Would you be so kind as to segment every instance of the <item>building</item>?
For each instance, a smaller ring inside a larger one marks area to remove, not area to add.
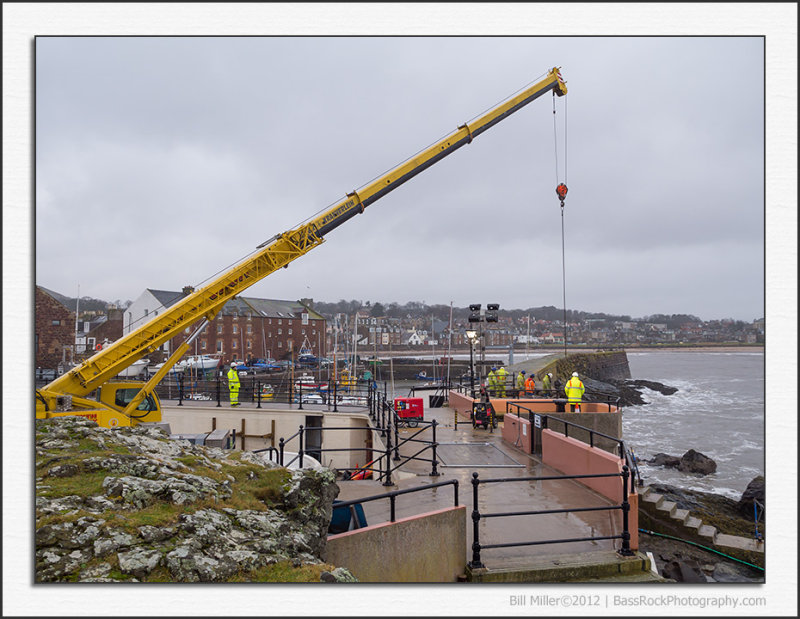
[[[220,356],[224,363],[261,358],[271,358],[279,360],[292,360],[303,348],[318,356],[326,356],[326,319],[312,309],[298,301],[264,299],[240,296],[227,301],[214,320],[206,326],[195,341],[189,354],[212,354]],[[169,347],[172,351],[193,332],[193,327],[187,327],[182,334],[171,339]]]
[[[123,311],[113,307],[108,310],[106,315],[102,315],[90,321],[79,321],[75,337],[76,352],[79,354],[92,353],[107,344],[115,341],[123,335]]]
[[[36,368],[56,369],[58,365],[66,361],[71,362],[74,349],[75,335],[75,314],[59,301],[52,292],[40,286],[36,286],[35,293],[35,364]]]

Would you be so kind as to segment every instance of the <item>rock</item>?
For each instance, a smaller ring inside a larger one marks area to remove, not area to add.
[[[673,468],[678,467],[680,463],[680,458],[663,453],[658,453],[652,459],[645,461],[649,464],[652,464],[658,466],[663,466]]]
[[[171,441],[160,428],[135,427],[110,430],[77,416],[36,421],[36,469],[47,472],[36,478],[36,581],[143,582],[153,579],[180,582],[222,582],[254,576],[263,568],[281,561],[295,567],[322,563],[333,501],[339,490],[331,469],[286,471],[275,491],[277,498],[267,507],[252,483],[278,466],[252,454]],[[96,481],[85,495],[73,494],[58,496],[57,476],[68,480],[89,473]],[[326,568],[337,583],[355,580],[346,570]],[[224,470],[247,465],[247,482]],[[86,440],[81,451],[74,450],[78,438]],[[244,503],[253,509],[232,508]],[[236,490],[240,495],[229,503]]]
[[[748,485],[741,497],[737,505],[738,510],[744,517],[751,518],[755,521],[756,513],[760,523],[763,519],[763,515],[765,512],[765,478],[762,476],[756,476]],[[757,502],[757,512],[754,508],[754,502]]]
[[[690,449],[681,458],[677,468],[681,471],[695,474],[704,475],[710,474],[716,472],[717,466],[714,460],[697,451]]]

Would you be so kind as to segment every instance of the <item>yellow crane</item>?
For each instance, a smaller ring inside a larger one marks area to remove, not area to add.
[[[206,285],[194,291],[136,330],[121,338],[36,392],[36,419],[67,415],[79,415],[93,419],[105,427],[128,426],[143,422],[161,421],[161,406],[154,389],[172,367],[184,354],[209,321],[213,320],[225,303],[250,286],[321,244],[327,234],[353,217],[377,200],[464,145],[499,122],[547,92],[561,97],[568,92],[558,67],[547,72],[546,76],[472,121],[459,126],[454,132],[360,189],[347,194],[345,199],[298,227],[276,235],[257,247],[257,251]],[[174,352],[153,377],[145,382],[112,380],[123,370],[139,359],[153,353],[159,346],[192,326],[195,330]]]

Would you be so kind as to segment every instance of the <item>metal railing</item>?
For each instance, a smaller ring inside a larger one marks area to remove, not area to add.
[[[596,447],[606,450],[603,446],[595,444],[595,437],[599,437],[616,444],[616,453],[625,463],[625,467],[634,472],[630,477],[631,482],[630,487],[631,493],[635,492],[634,481],[638,474],[638,467],[626,446],[624,440],[575,423],[553,416],[536,412],[520,403],[508,403],[507,412],[512,412],[512,408],[516,410],[518,416],[522,418],[522,410],[528,413],[528,418],[533,428],[534,424],[538,428],[556,430],[550,427],[551,422],[563,424],[563,433],[565,437],[570,437],[569,431],[570,427],[580,430],[588,434],[590,447]],[[573,434],[572,438],[583,441],[583,439]]]
[[[255,404],[257,408],[262,408],[262,403],[275,403],[296,404],[301,411],[304,407],[324,406],[338,413],[338,406],[366,406],[371,387],[366,383],[358,383],[354,385],[340,385],[335,382],[314,383],[310,386],[296,380],[269,381],[268,376],[241,376],[237,399],[239,403]],[[217,408],[232,401],[232,394],[228,386],[227,379],[219,376],[209,379],[201,378],[184,378],[180,374],[163,379],[154,389],[161,400],[178,400],[178,406],[183,406],[185,401],[215,401]]]
[[[630,505],[627,492],[629,473],[628,467],[624,465],[621,473],[529,477],[515,478],[497,478],[480,480],[477,472],[472,473],[473,499],[473,508],[472,513],[473,531],[472,558],[468,565],[471,569],[486,567],[481,561],[481,551],[488,549],[537,545],[621,539],[621,549],[617,552],[624,556],[634,556],[630,543],[629,518]],[[522,511],[489,513],[479,511],[479,484],[560,480],[572,480],[590,478],[607,478],[609,477],[622,477],[622,500],[620,505]],[[492,518],[600,511],[617,511],[622,511],[622,531],[619,535],[593,536],[547,540],[522,541],[491,544],[481,544],[480,539],[479,523],[482,518]]]
[[[454,479],[446,481],[434,483],[412,488],[391,491],[384,493],[366,497],[339,502],[335,504],[334,508],[340,508],[388,498],[390,502],[390,522],[396,522],[396,497],[404,495],[445,486],[452,485],[454,489],[454,507],[459,506],[458,495],[459,481]]]

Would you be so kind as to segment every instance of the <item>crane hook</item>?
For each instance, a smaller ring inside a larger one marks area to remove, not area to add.
[[[561,206],[564,207],[564,201],[566,197],[568,190],[566,184],[562,183],[556,187],[556,192],[561,202]]]

